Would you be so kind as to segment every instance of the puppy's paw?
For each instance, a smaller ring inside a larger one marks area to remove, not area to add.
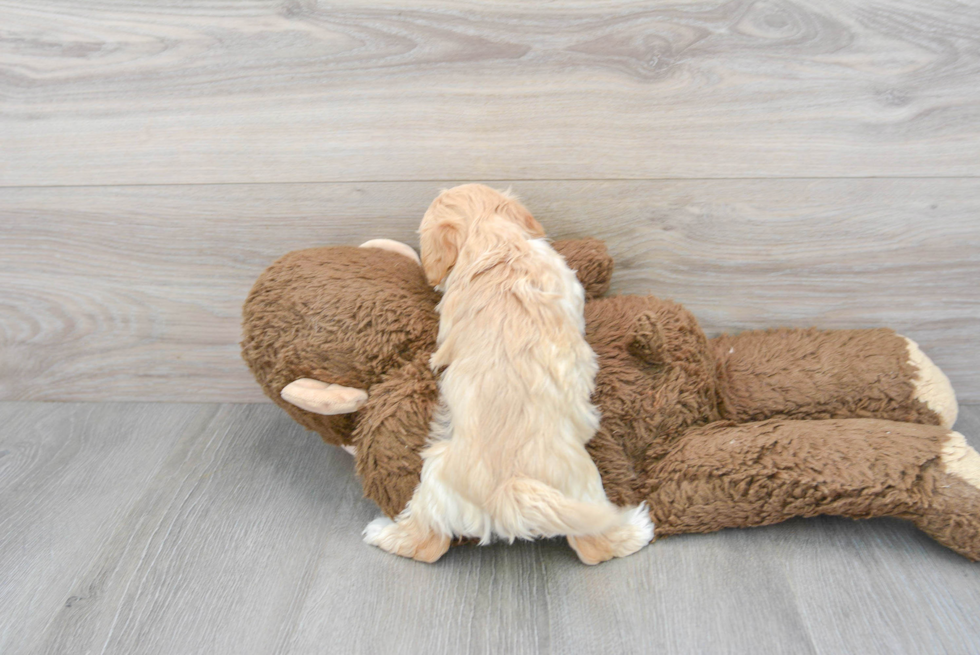
[[[363,531],[364,542],[370,545],[379,546],[386,529],[396,524],[386,516],[380,516],[369,523]]]
[[[645,503],[637,507],[624,511],[622,523],[600,535],[569,537],[568,541],[583,563],[591,565],[597,564],[616,557],[623,557],[633,554],[649,543],[654,537],[654,527]]]
[[[363,532],[365,542],[393,554],[427,563],[435,562],[448,550],[450,543],[449,537],[440,535],[432,531],[422,528],[412,517],[399,522],[394,522],[383,516],[370,522]]]

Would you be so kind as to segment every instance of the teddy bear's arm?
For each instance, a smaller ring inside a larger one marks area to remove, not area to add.
[[[723,421],[689,431],[671,452],[651,472],[645,497],[649,502],[657,536],[772,524],[797,516],[836,515],[857,518],[891,516],[910,520],[934,539],[973,560],[980,560],[980,456],[959,434],[942,427],[871,419],[797,421],[777,419],[763,422],[735,425]]]
[[[957,405],[953,390],[946,376],[919,349],[914,342],[887,329],[847,330],[781,329],[747,332],[734,336],[726,335],[710,340],[717,364],[721,417],[743,423],[777,417],[800,419],[849,418],[863,417],[952,426],[956,419]]]
[[[420,480],[422,465],[421,453],[427,441],[432,414],[438,401],[438,389],[434,375],[424,357],[388,374],[385,379],[371,388],[369,397],[361,409],[357,426],[351,439],[356,450],[356,469],[363,486],[365,496],[374,501],[386,515],[393,518],[404,509]]]
[[[553,243],[554,249],[564,257],[569,267],[576,272],[577,277],[584,288],[587,299],[592,299],[602,296],[609,289],[613,268],[613,262],[603,241],[593,238],[558,240]]]

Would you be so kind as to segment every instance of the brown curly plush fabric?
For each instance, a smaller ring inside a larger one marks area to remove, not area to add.
[[[304,427],[318,432],[326,442],[337,445],[350,444],[355,415],[324,416],[299,409],[280,398],[283,387],[298,378],[309,378],[362,389],[372,388],[386,374],[433,351],[438,323],[435,307],[439,297],[420,275],[418,265],[407,257],[384,250],[349,247],[325,247],[292,252],[276,261],[260,275],[244,304],[242,354],[267,396]]]
[[[602,413],[600,430],[587,446],[602,474],[607,494],[614,503],[633,504],[645,498],[649,472],[687,429],[717,419],[714,363],[705,337],[691,314],[678,305],[652,297],[620,296],[593,301],[586,306],[586,336],[597,355],[600,365],[593,400]]]
[[[912,381],[917,371],[910,362],[906,342],[889,329],[823,331],[814,329],[777,329],[744,333],[736,336],[725,335],[712,340],[719,383],[719,407],[722,417],[739,422],[755,421],[773,417],[809,419],[858,417],[887,418],[891,420],[939,425],[939,417],[923,403],[914,400]]]
[[[613,263],[601,241],[588,239],[555,243],[580,278],[590,299],[585,308],[587,336],[600,361],[594,401],[602,412],[600,430],[588,445],[611,501],[624,505],[647,501],[659,536],[775,523],[791,517],[833,514],[852,517],[895,516],[911,520],[940,542],[975,560],[980,558],[980,490],[946,459],[943,449],[960,437],[940,425],[940,417],[915,397],[916,367],[910,363],[908,342],[889,330],[773,330],[707,339],[693,316],[678,304],[650,296],[600,297],[608,288]],[[316,431],[329,443],[354,445],[364,492],[390,517],[401,511],[418,483],[428,426],[439,393],[428,363],[438,326],[437,294],[429,288],[417,263],[405,256],[378,249],[322,248],[290,253],[261,275],[244,306],[242,354],[268,396],[305,427]],[[284,385],[303,377],[367,390],[368,402],[352,415],[322,416],[296,408],[279,398]]]
[[[874,419],[799,421],[775,419],[742,425],[721,421],[686,433],[681,446],[656,467],[649,497],[660,536],[688,532],[695,525],[700,532],[728,527],[762,525],[778,522],[790,516],[839,515],[854,518],[901,515],[927,506],[937,487],[920,475],[924,467],[935,463],[949,431],[926,425],[903,425],[901,432],[892,432],[893,423]],[[801,462],[820,463],[802,475],[798,475]]]

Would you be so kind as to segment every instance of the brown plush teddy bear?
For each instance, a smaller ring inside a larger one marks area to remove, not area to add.
[[[602,413],[600,430],[588,445],[611,501],[624,506],[647,501],[658,537],[774,523],[796,516],[837,515],[858,518],[892,516],[907,519],[941,543],[972,559],[980,559],[980,457],[952,427],[958,409],[947,377],[911,341],[887,329],[830,331],[783,329],[707,339],[693,316],[678,304],[649,296],[601,297],[608,289],[613,263],[600,240],[586,239],[554,243],[586,288],[587,337],[601,364],[593,400]],[[276,261],[259,277],[244,306],[243,356],[266,394],[302,425],[319,433],[326,442],[352,449],[365,494],[392,518],[403,509],[418,482],[430,418],[437,400],[437,385],[429,366],[438,327],[437,293],[427,285],[415,251],[403,244],[380,239],[357,247],[326,247],[293,252]]]

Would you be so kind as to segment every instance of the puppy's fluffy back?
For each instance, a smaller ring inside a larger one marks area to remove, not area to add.
[[[446,292],[440,304],[440,346],[433,358],[433,366],[446,366],[440,385],[449,415],[436,425],[436,438],[453,439],[453,447],[445,452],[444,481],[472,502],[484,507],[500,505],[500,496],[514,478],[538,480],[567,495],[587,501],[605,501],[594,464],[582,448],[598,427],[598,414],[590,402],[597,366],[594,354],[584,339],[584,290],[564,261],[544,239],[526,239],[524,230],[505,217],[492,215],[471,226],[446,285]],[[524,537],[526,529],[508,520],[509,525],[496,524],[493,530],[503,535]],[[501,511],[495,521],[507,519]]]

